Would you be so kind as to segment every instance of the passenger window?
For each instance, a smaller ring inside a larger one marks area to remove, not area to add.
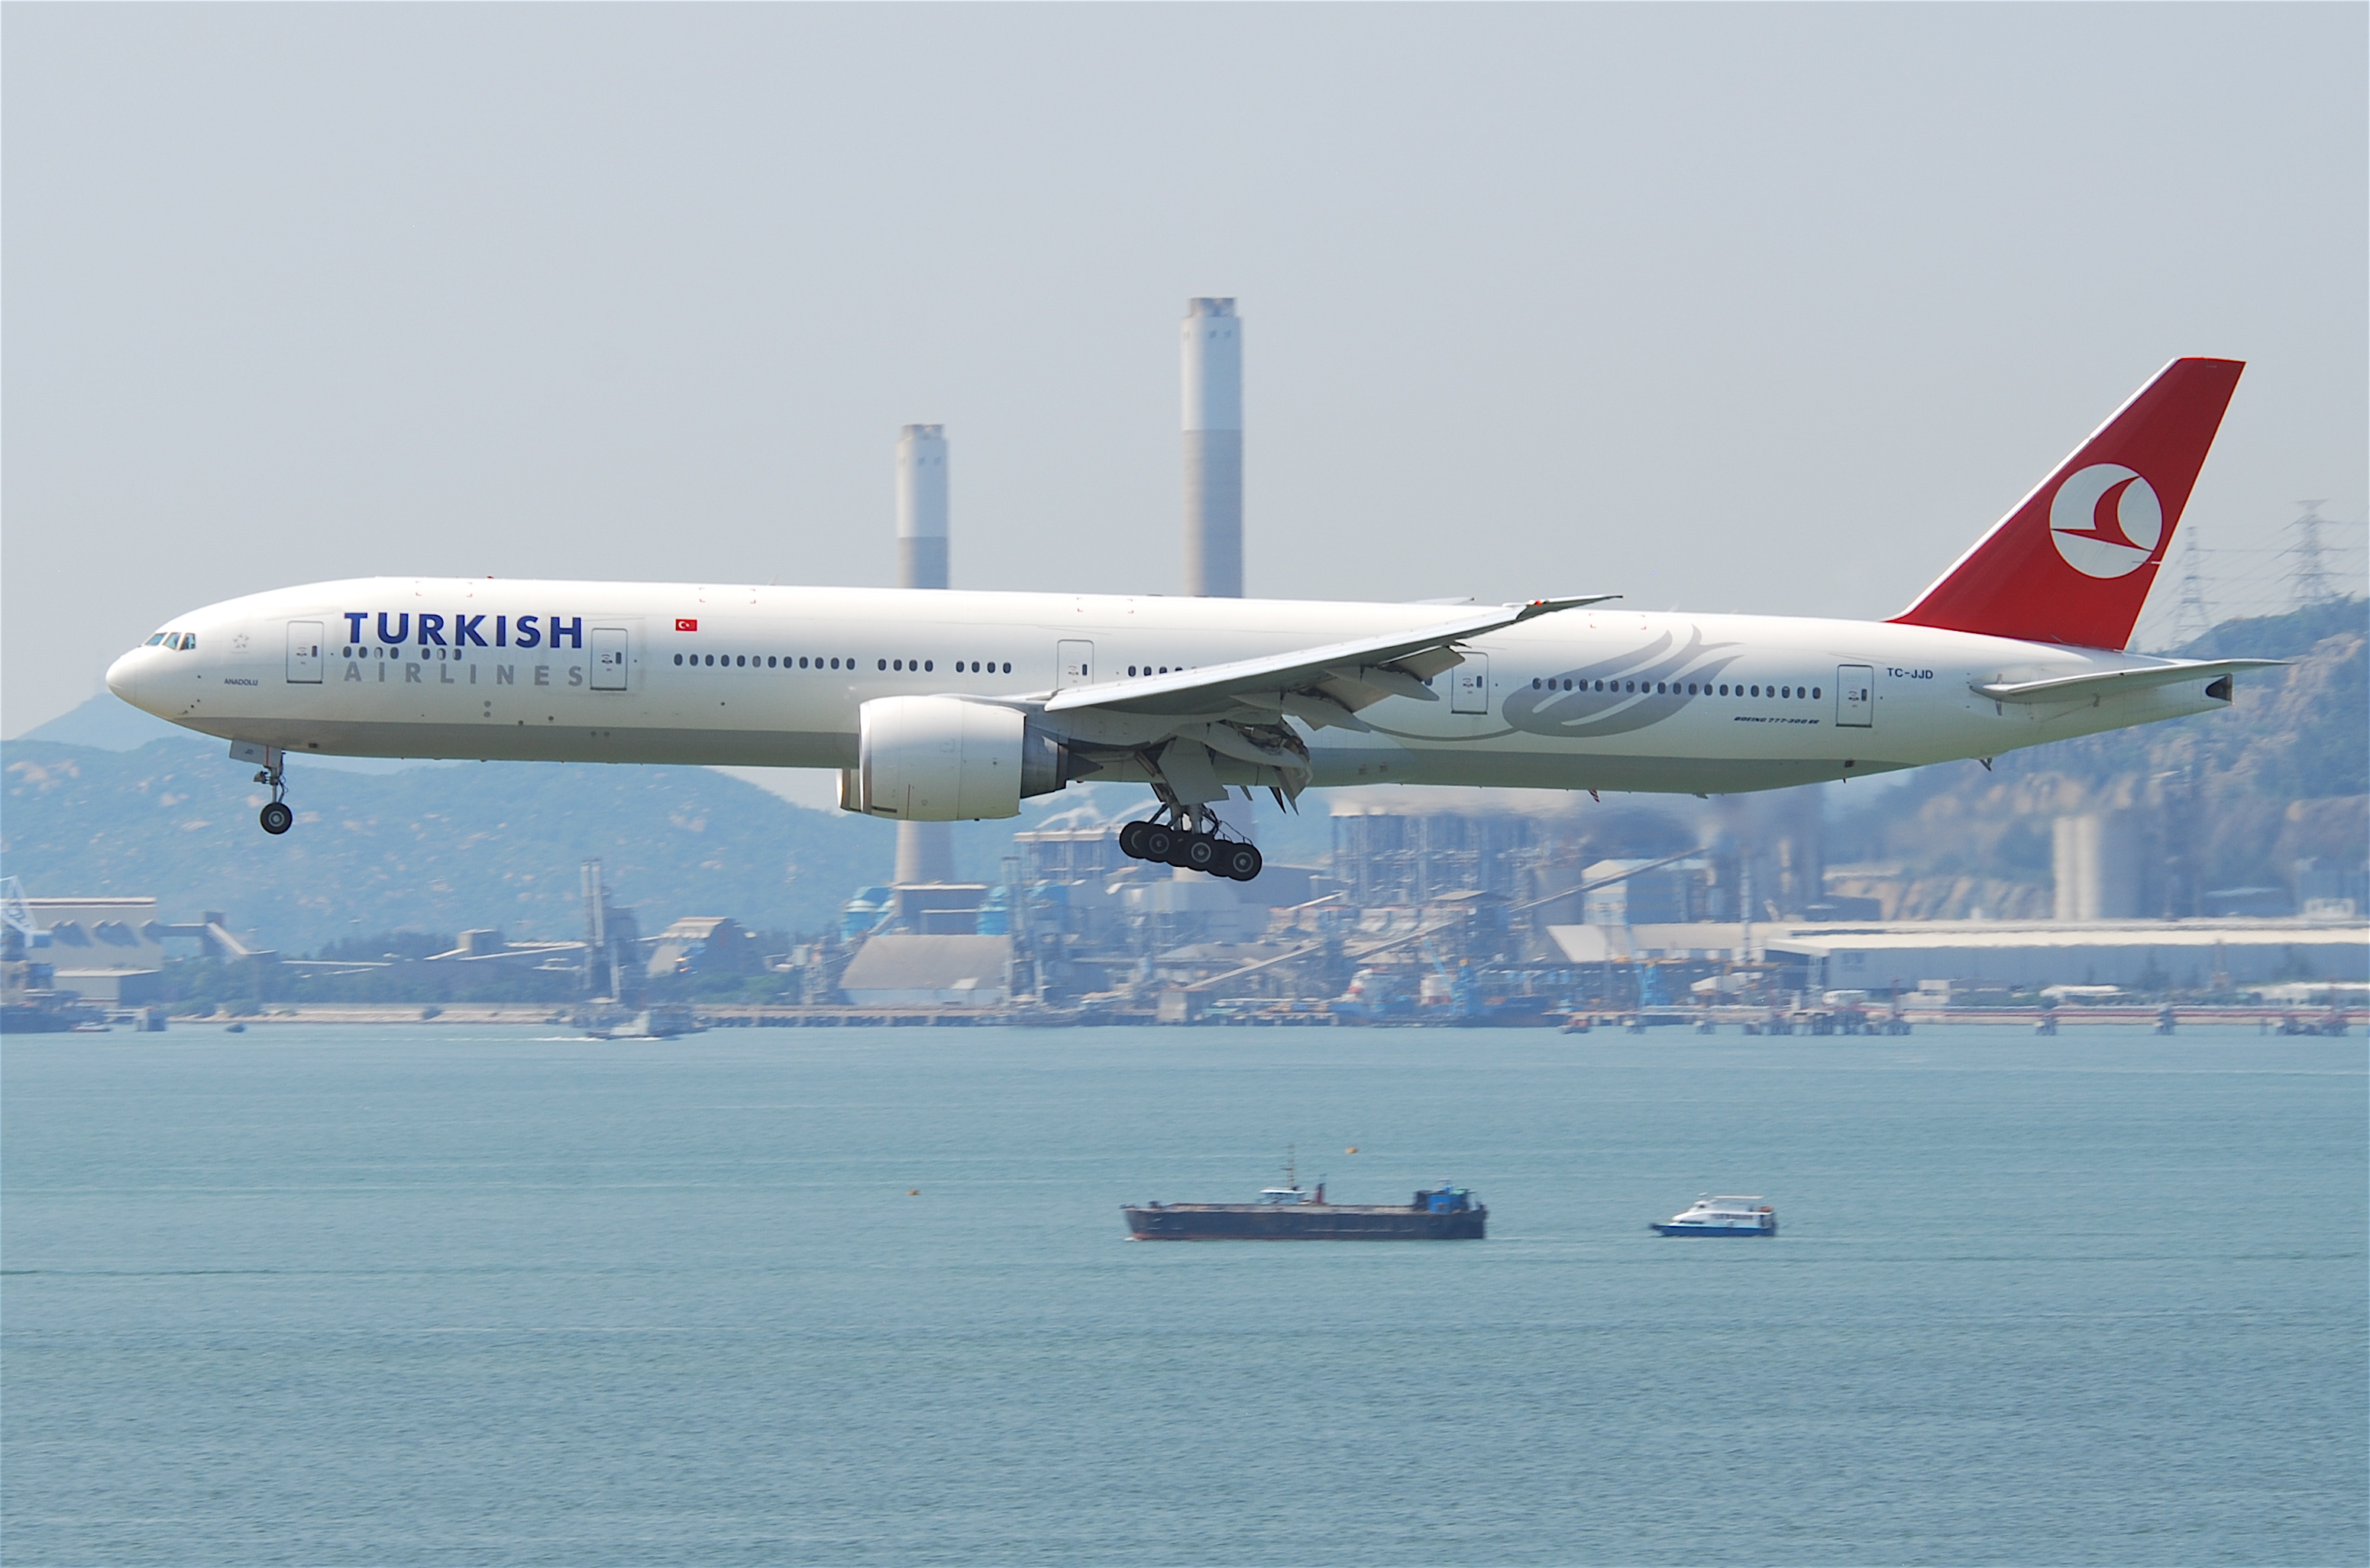
[[[1820,687],[1813,687],[1811,695],[1813,700],[1819,699],[1822,694]]]

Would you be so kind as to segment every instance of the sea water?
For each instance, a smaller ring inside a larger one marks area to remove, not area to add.
[[[0,1548],[10,1563],[2332,1563],[2365,1558],[2365,1081],[2363,1041],[1947,1028],[1893,1040],[1435,1031],[733,1031],[671,1042],[597,1043],[535,1030],[177,1027],[167,1035],[15,1037],[6,1042]],[[1489,1239],[1467,1243],[1130,1243],[1123,1201],[1244,1200],[1280,1179],[1286,1151],[1338,1201],[1398,1202],[1442,1180],[1469,1186],[1490,1207]],[[1780,1215],[1776,1239],[1662,1239],[1646,1228],[1704,1193],[1765,1194]]]

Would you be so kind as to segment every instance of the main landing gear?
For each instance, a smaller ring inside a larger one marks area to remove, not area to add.
[[[1259,876],[1264,860],[1255,844],[1220,836],[1221,825],[1210,817],[1212,831],[1197,831],[1182,813],[1163,819],[1128,823],[1120,830],[1119,844],[1124,853],[1133,858],[1247,882]]]

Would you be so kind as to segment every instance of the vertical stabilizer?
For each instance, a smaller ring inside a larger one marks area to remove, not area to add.
[[[2244,366],[2242,362],[2186,357],[2171,363],[2127,402],[1932,585],[1896,622],[2031,640],[2122,650],[2130,637]]]

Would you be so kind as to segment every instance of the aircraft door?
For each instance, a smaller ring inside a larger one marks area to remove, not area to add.
[[[292,621],[287,625],[286,681],[291,684],[320,684],[323,679],[324,623],[316,621]]]
[[[1844,664],[1837,670],[1835,721],[1837,726],[1872,728],[1874,672],[1871,666],[1858,664]]]
[[[1452,686],[1451,712],[1458,714],[1487,714],[1490,709],[1490,683],[1488,655],[1467,652],[1463,663],[1448,673]]]
[[[595,690],[622,691],[628,689],[629,640],[627,628],[596,627],[591,629],[592,669],[592,688]]]
[[[1091,640],[1062,640],[1057,643],[1056,678],[1053,686],[1056,690],[1090,684],[1094,648]]]

